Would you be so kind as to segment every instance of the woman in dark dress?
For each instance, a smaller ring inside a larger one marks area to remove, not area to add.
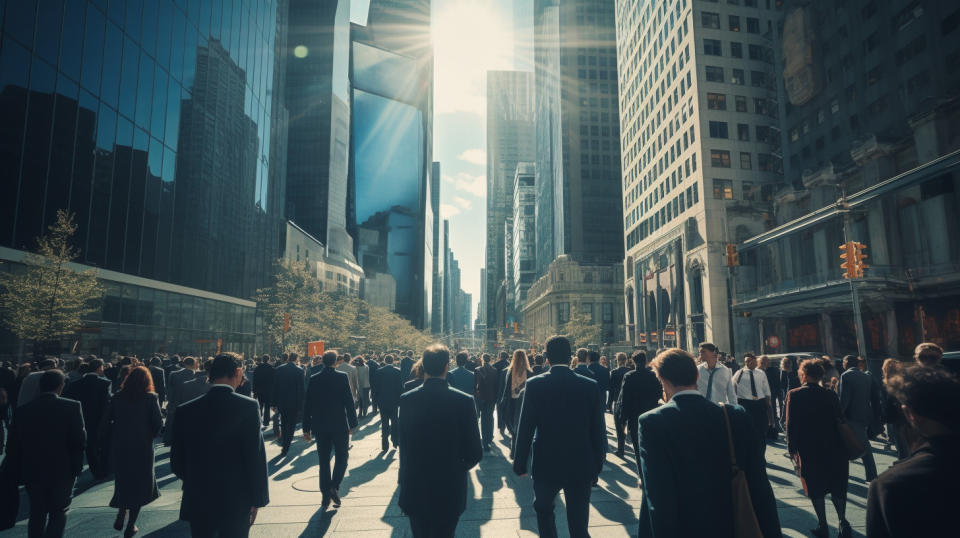
[[[788,392],[786,400],[786,433],[788,450],[801,477],[805,493],[812,501],[818,520],[818,528],[810,530],[814,536],[826,538],[829,534],[826,517],[825,496],[829,492],[840,522],[838,538],[850,538],[851,528],[845,517],[849,464],[844,446],[837,429],[837,422],[843,419],[837,394],[819,385],[825,373],[822,364],[818,359],[809,359],[802,362],[799,368],[799,376],[802,386]]]
[[[119,391],[111,401],[107,411],[104,415],[100,431],[110,448],[110,462],[115,475],[115,487],[110,506],[119,510],[113,527],[121,531],[127,512],[129,516],[124,536],[129,538],[139,531],[135,524],[141,507],[158,498],[159,494],[154,472],[154,439],[159,433],[162,424],[160,408],[150,372],[146,367],[138,366],[129,371]]]

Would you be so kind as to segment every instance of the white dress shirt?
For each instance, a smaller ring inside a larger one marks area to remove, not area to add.
[[[733,377],[733,381],[738,398],[749,400],[760,400],[771,397],[771,393],[765,373],[758,369],[751,370],[746,368],[741,368]],[[753,396],[753,391],[751,387],[751,372],[753,376],[757,395]]]
[[[736,391],[731,379],[731,370],[718,361],[713,371],[712,382],[712,391],[708,386],[711,382],[711,372],[705,361],[698,364],[699,376],[697,382],[697,389],[709,400],[718,404],[722,403],[733,404],[738,403]]]

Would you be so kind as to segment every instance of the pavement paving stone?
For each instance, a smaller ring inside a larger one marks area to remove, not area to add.
[[[341,486],[342,508],[321,511],[316,448],[297,437],[287,457],[281,459],[270,430],[265,429],[271,503],[261,510],[249,535],[256,537],[326,536],[360,538],[403,538],[411,536],[407,519],[397,505],[397,473],[400,459],[396,449],[381,452],[378,417],[365,418],[351,441],[349,469]],[[516,537],[536,536],[537,527],[531,478],[514,476],[508,456],[510,443],[497,433],[493,449],[469,475],[467,508],[457,528],[457,537]],[[614,455],[612,417],[607,415],[611,451],[591,498],[590,534],[598,538],[636,536],[642,494],[637,485],[636,468],[631,449],[624,460]],[[768,475],[775,493],[785,537],[805,536],[816,524],[811,504],[803,493],[782,441],[768,444],[766,453]],[[66,536],[82,538],[121,536],[111,526],[116,511],[108,507],[114,489],[111,481],[94,483],[87,472],[80,479],[68,519]],[[138,522],[142,536],[161,537],[188,536],[189,526],[178,519],[181,494],[179,480],[169,472],[169,449],[158,445],[156,459],[161,497],[143,509]],[[867,487],[861,462],[852,462],[847,514],[856,535],[863,536]],[[17,526],[3,536],[18,537],[26,536],[28,502],[23,494]],[[876,461],[881,472],[894,461],[895,454],[875,442]],[[556,503],[556,523],[562,537],[567,534],[562,493]],[[837,521],[828,503],[828,520],[835,534]]]

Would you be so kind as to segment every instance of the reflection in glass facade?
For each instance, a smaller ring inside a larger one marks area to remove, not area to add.
[[[266,0],[254,3],[223,0],[65,0],[61,1],[3,0],[0,57],[0,245],[26,250],[63,207],[74,212],[79,226],[76,241],[81,253],[80,263],[131,275],[235,297],[250,298],[278,256],[277,245],[282,222],[284,153],[280,151],[285,128],[280,58],[284,47],[286,0]]]
[[[427,141],[429,131],[421,85],[415,84],[421,72],[417,61],[355,40],[353,45],[352,156],[348,228],[356,239],[357,259],[369,277],[374,273],[389,273],[396,282],[396,311],[421,328],[429,323],[428,282],[425,269],[433,265],[426,259],[432,255],[428,244],[433,238],[426,236],[426,207],[429,203],[427,184],[429,158]]]

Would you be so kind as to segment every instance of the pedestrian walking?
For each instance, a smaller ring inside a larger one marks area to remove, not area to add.
[[[506,378],[503,391],[500,397],[500,407],[504,410],[505,416],[513,416],[512,420],[508,422],[507,428],[511,436],[511,445],[510,458],[513,459],[515,452],[517,432],[521,410],[522,397],[527,379],[532,376],[532,371],[529,365],[526,354],[523,350],[518,349],[514,351],[511,364],[506,371]]]
[[[395,448],[399,445],[397,422],[400,399],[403,389],[403,385],[400,370],[394,365],[395,357],[391,354],[387,354],[384,359],[384,365],[377,370],[376,381],[381,418],[381,441],[382,451],[386,452],[389,448],[391,439]]]
[[[623,377],[631,370],[626,366],[627,358],[626,354],[622,352],[617,352],[615,359],[617,367],[610,371],[610,388],[608,393],[607,410],[612,411],[616,414],[614,407],[619,398]]]
[[[804,492],[813,504],[819,525],[810,531],[815,536],[824,538],[829,535],[826,517],[825,496],[829,493],[839,519],[839,538],[850,537],[851,529],[845,517],[849,466],[846,452],[837,425],[844,420],[839,399],[833,391],[820,385],[824,375],[822,363],[819,359],[807,359],[800,364],[799,377],[803,386],[789,391],[786,401],[786,434],[788,451],[801,478]]]
[[[111,400],[110,381],[102,377],[104,365],[102,360],[94,358],[88,361],[83,367],[83,375],[64,389],[63,397],[80,402],[87,435],[87,440],[85,451],[88,467],[96,480],[102,480],[108,476],[108,455],[105,450],[110,445],[101,445],[99,431],[102,418]]]
[[[305,394],[304,381],[304,370],[296,365],[298,357],[296,353],[285,354],[285,364],[277,368],[274,378],[272,401],[275,411],[279,411],[280,423],[280,430],[281,457],[285,457],[289,450],[300,414],[303,408]]]
[[[497,391],[499,371],[491,363],[491,355],[484,353],[481,357],[482,365],[474,371],[476,384],[475,394],[480,413],[481,435],[483,448],[485,452],[490,450],[490,444],[493,440],[494,426],[494,410],[499,400]]]
[[[732,382],[732,371],[719,360],[717,347],[713,343],[705,342],[699,345],[699,357],[697,387],[706,399],[715,403],[737,404],[738,402],[735,386]]]
[[[845,419],[865,448],[862,459],[865,470],[865,477],[867,482],[872,481],[877,475],[876,465],[869,440],[868,429],[875,421],[879,421],[880,405],[880,395],[869,376],[858,369],[858,358],[848,354],[843,360],[844,371],[840,378],[839,389],[840,406]]]
[[[340,507],[339,488],[347,468],[349,437],[358,424],[356,409],[347,374],[334,368],[339,358],[336,350],[330,350],[325,352],[322,358],[324,367],[321,371],[310,378],[310,384],[306,392],[303,416],[303,429],[304,439],[309,443],[314,435],[316,439],[320,471],[319,477],[322,505],[325,510],[332,502],[335,507]],[[335,452],[335,463],[331,471],[330,462],[331,451]]]
[[[643,414],[657,407],[662,396],[663,389],[656,375],[647,365],[646,353],[638,350],[633,353],[631,360],[636,366],[635,370],[630,371],[624,376],[617,406],[620,413],[620,425],[617,431],[617,457],[624,458],[625,441],[624,428],[630,438],[634,453],[638,476],[640,471],[639,466],[640,459],[638,433],[638,418]]]
[[[271,400],[275,373],[275,369],[270,363],[271,357],[265,354],[260,359],[259,363],[254,370],[252,382],[252,392],[259,404],[262,412],[262,420],[264,425],[270,424],[271,415],[270,411],[272,405]]]
[[[363,357],[358,356],[354,360],[353,365],[357,372],[358,392],[358,401],[357,403],[360,417],[365,417],[370,404],[370,389],[371,391],[370,374],[371,370],[367,363]]]
[[[129,538],[139,531],[136,522],[141,508],[160,497],[154,472],[155,466],[154,439],[163,426],[158,397],[155,391],[150,370],[142,365],[131,370],[104,414],[99,430],[102,443],[110,448],[110,462],[114,475],[114,492],[109,505],[118,510],[114,525],[115,530],[123,530],[125,538]],[[128,521],[124,530],[124,522],[125,517]]]
[[[767,428],[772,424],[770,405],[771,392],[765,373],[758,368],[758,361],[754,353],[745,353],[744,358],[744,366],[733,375],[732,382],[735,388],[739,405],[743,407],[752,419],[762,452],[765,452]]]

